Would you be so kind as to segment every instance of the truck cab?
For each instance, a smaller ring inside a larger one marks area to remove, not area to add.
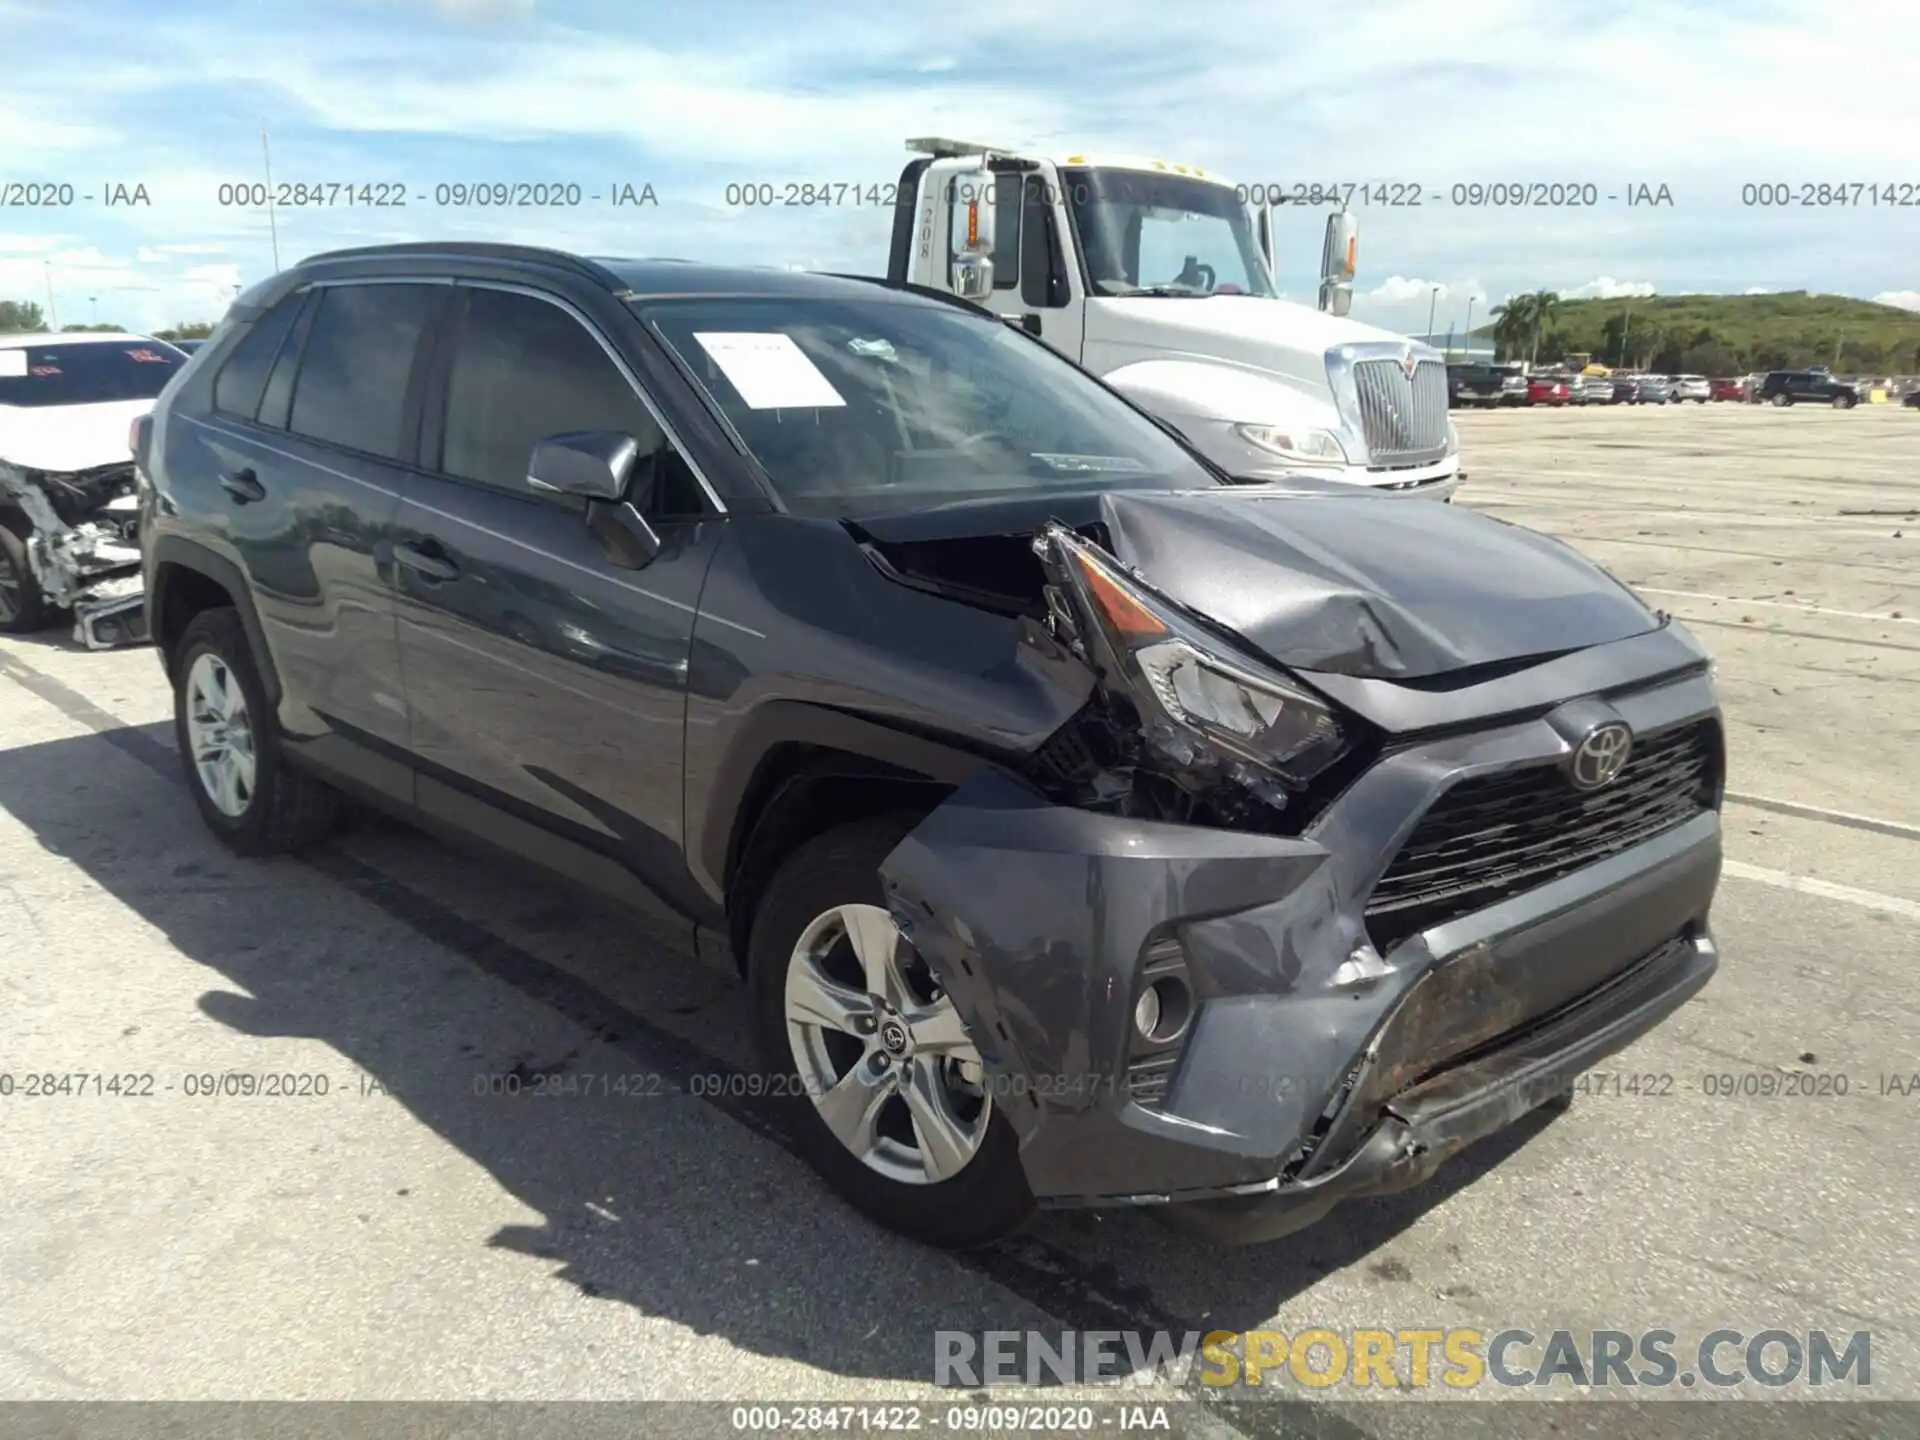
[[[1347,318],[1354,259],[1353,219],[1343,211],[1329,218],[1318,309],[1279,298],[1275,280],[1273,211],[1224,178],[1196,167],[1137,157],[1085,155],[1047,158],[969,142],[936,138],[911,141],[897,194],[888,279],[950,292],[987,308],[1066,355],[1181,432],[1196,448],[1236,477],[1254,480],[1303,473],[1409,496],[1449,499],[1462,479],[1443,356],[1429,346]]]

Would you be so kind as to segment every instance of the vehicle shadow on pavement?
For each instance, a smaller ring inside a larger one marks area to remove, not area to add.
[[[1327,1273],[1369,1260],[1436,1205],[1515,1152],[1552,1120],[1540,1114],[1456,1158],[1422,1189],[1350,1205],[1288,1241],[1228,1251],[1176,1234],[1139,1212],[1045,1214],[1014,1240],[955,1259],[882,1233],[837,1201],[789,1149],[780,1116],[728,1077],[748,1077],[741,987],[641,937],[643,923],[575,899],[569,892],[389,822],[363,822],[299,860],[251,861],[234,858],[202,830],[181,777],[169,725],[123,726],[64,687],[38,676],[34,688],[90,733],[0,751],[0,807],[169,941],[185,960],[214,969],[236,988],[203,994],[200,1011],[242,1035],[317,1039],[544,1219],[500,1227],[490,1244],[547,1261],[576,1290],[770,1356],[853,1377],[931,1382],[935,1330],[1082,1329],[1238,1330],[1257,1327]],[[1469,1295],[1453,1276],[1416,1275],[1385,1255],[1369,1267],[1376,1281]],[[382,1200],[390,1212],[358,1223],[398,1222],[425,1203],[422,1181]],[[314,1143],[311,1169],[322,1176],[351,1162]],[[226,1112],[213,1106],[191,1123],[216,1125]],[[965,1281],[955,1264],[1010,1290]],[[113,1058],[87,1049],[96,1069]]]

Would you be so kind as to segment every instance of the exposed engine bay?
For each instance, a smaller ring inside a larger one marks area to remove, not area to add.
[[[64,474],[29,469],[0,460],[0,511],[16,509],[30,527],[24,537],[27,564],[47,606],[73,614],[75,640],[96,651],[147,640],[137,523],[136,470],[131,460]]]

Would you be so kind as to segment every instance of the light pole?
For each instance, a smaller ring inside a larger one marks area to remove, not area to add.
[[[1426,343],[1430,344],[1434,330],[1435,308],[1440,287],[1436,285],[1431,288],[1430,302],[1429,325],[1425,337]]]
[[[260,134],[263,154],[263,170],[265,177],[265,193],[267,214],[269,220],[273,259],[275,272],[279,272],[280,266],[277,244],[277,223],[274,204],[274,198],[267,130],[263,122]]]
[[[97,297],[89,295],[88,300],[90,307],[90,323],[97,324]]]
[[[1470,359],[1472,351],[1471,315],[1475,297],[1470,294],[1467,305],[1465,331],[1463,338],[1463,351],[1466,358]]]
[[[1629,363],[1629,352],[1627,346],[1628,336],[1630,331],[1631,305],[1630,300],[1626,305],[1624,311],[1621,345],[1620,364],[1626,367]]]
[[[50,260],[42,263],[45,271],[45,276],[48,305],[48,331],[57,333],[58,325]]]

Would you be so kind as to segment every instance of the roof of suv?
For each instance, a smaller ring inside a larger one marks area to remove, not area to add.
[[[679,298],[697,296],[746,295],[824,298],[870,296],[876,287],[951,303],[957,298],[915,287],[888,287],[885,277],[843,276],[769,266],[727,266],[674,258],[585,256],[543,247],[467,242],[449,243],[425,242],[364,247],[319,253],[302,259],[295,268],[352,266],[354,262],[421,261],[436,269],[463,261],[523,265],[531,269],[563,270],[619,293],[623,299]],[[977,311],[980,307],[960,301],[967,309]]]

